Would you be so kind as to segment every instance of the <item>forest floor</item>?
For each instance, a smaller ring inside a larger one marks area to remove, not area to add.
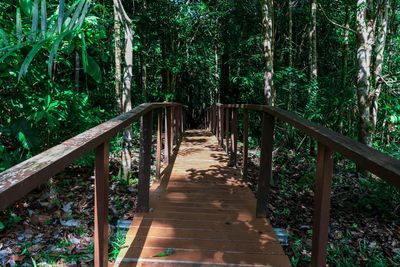
[[[45,266],[50,264],[60,266],[91,266],[93,261],[93,201],[94,185],[93,168],[74,165],[68,168],[49,183],[34,191],[5,211],[0,212],[0,266]],[[332,190],[331,215],[329,234],[328,259],[330,266],[400,266],[400,192],[378,179],[358,178],[342,160],[336,160]],[[314,157],[300,157],[295,155],[307,155],[304,151],[295,152],[281,149],[275,153],[274,176],[278,186],[273,187],[268,203],[271,214],[270,218],[273,226],[286,229],[289,234],[289,245],[284,247],[286,253],[290,258],[293,266],[309,266],[311,253],[313,197],[315,169]],[[109,199],[110,245],[110,260],[116,257],[125,237],[124,232],[119,232],[116,227],[118,220],[129,220],[133,219],[137,188],[134,179],[128,182],[118,179],[118,164],[114,158],[111,164],[111,175]],[[250,151],[249,185],[255,191],[259,164],[256,151]]]
[[[94,180],[93,167],[70,166],[62,173],[53,178],[52,182],[46,184],[30,193],[7,210],[0,213],[0,266],[93,266],[93,260]],[[117,163],[112,162],[110,167],[111,175],[109,190],[110,259],[116,258],[125,238],[125,234],[116,228],[117,221],[133,219],[137,190],[137,185],[116,179],[118,172]]]
[[[332,189],[328,253],[328,263],[332,266],[400,266],[400,191],[377,178],[359,178],[355,172],[349,171],[349,163],[341,159],[336,161]],[[284,247],[286,253],[290,258],[293,266],[309,266],[311,257],[312,231],[312,220],[315,174],[315,157],[300,157],[295,155],[304,155],[308,154],[304,151],[281,150],[275,154],[275,166],[273,176],[278,186],[273,187],[268,203],[270,214],[270,219],[273,226],[286,229],[289,235],[289,245]],[[248,180],[251,188],[255,191],[258,174],[258,158],[254,152],[250,154],[251,160]]]

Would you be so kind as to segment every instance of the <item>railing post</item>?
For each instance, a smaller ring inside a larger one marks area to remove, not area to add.
[[[257,202],[256,215],[258,217],[265,217],[267,212],[267,208],[266,203],[270,187],[270,182],[272,178],[272,161],[273,139],[275,122],[275,118],[264,111],[263,115],[262,138],[261,143],[260,170],[258,184]]]
[[[247,179],[248,167],[248,111],[247,109],[243,109],[243,155],[243,161],[242,166],[243,178],[246,179]]]
[[[317,170],[316,185],[314,195],[313,233],[312,242],[312,266],[317,267],[326,266],[326,248],[328,241],[328,231],[329,225],[330,205],[331,187],[333,168],[332,150],[320,143],[318,143],[318,150],[316,166]]]
[[[152,136],[153,116],[153,112],[151,111],[141,117],[141,124],[139,160],[139,184],[138,191],[137,212],[148,212],[149,208],[149,191],[150,183],[151,161],[151,154]]]
[[[230,149],[229,135],[230,127],[230,109],[228,108],[226,108],[225,115],[225,131],[226,151],[229,155]]]
[[[219,140],[220,132],[220,106],[216,106],[216,134],[217,140]]]
[[[213,105],[212,108],[212,133],[214,134],[216,133],[215,128],[216,122],[215,109],[215,105]]]
[[[109,169],[109,145],[107,141],[96,148],[95,155],[96,153],[95,168],[95,204],[94,211],[95,209],[94,224],[94,267],[104,267],[108,266],[108,191]]]
[[[169,164],[171,159],[171,107],[166,107],[165,118],[165,129],[164,148],[164,155],[166,163]]]
[[[219,118],[220,130],[219,142],[222,147],[224,146],[224,117],[225,119],[224,114],[224,112],[225,108],[221,107],[220,108],[220,114]]]
[[[181,123],[180,122],[181,128],[181,134],[183,135],[185,131],[184,127],[185,128],[184,113],[183,108],[184,107],[180,106],[180,117],[181,115],[180,119]]]
[[[171,151],[173,152],[174,149],[175,139],[175,108],[174,106],[171,106],[171,112],[170,116],[171,124],[171,137],[170,141]]]
[[[236,166],[237,162],[237,146],[238,126],[238,110],[237,108],[233,108],[232,111],[232,119],[231,138],[231,147],[230,162],[230,166]]]
[[[156,178],[158,179],[160,178],[161,160],[162,139],[162,120],[163,110],[161,107],[158,111],[157,130],[157,141],[156,160]]]

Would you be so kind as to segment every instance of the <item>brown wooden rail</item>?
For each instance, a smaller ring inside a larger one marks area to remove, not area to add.
[[[94,236],[94,266],[99,267],[108,266],[108,193],[109,167],[109,140],[120,131],[129,126],[136,120],[141,119],[141,127],[139,163],[139,184],[137,210],[148,211],[149,207],[149,195],[151,152],[153,124],[153,112],[158,110],[158,122],[156,162],[156,175],[160,176],[160,168],[162,137],[163,113],[165,117],[165,133],[164,144],[166,161],[169,162],[172,148],[177,143],[185,127],[185,115],[182,104],[165,102],[163,103],[146,103],[138,106],[129,112],[123,114],[84,132],[23,162],[5,171],[0,174],[0,209],[3,209],[21,198],[56,174],[60,172],[71,163],[89,152],[94,151],[96,155],[95,164],[95,193]]]
[[[331,185],[333,169],[333,152],[337,152],[356,163],[360,167],[374,174],[400,189],[400,161],[320,125],[315,124],[289,112],[278,108],[263,105],[241,104],[217,104],[208,108],[206,116],[206,125],[217,137],[221,145],[225,147],[230,156],[232,164],[236,164],[237,150],[237,131],[238,119],[237,115],[238,109],[243,109],[243,177],[247,176],[248,134],[248,110],[254,110],[263,112],[263,122],[261,126],[262,133],[260,163],[260,171],[258,184],[256,216],[266,216],[267,209],[266,202],[272,175],[272,159],[274,128],[276,118],[288,123],[314,139],[318,142],[318,150],[316,162],[316,183],[314,197],[313,232],[312,249],[312,266],[326,266],[326,249],[328,236]],[[229,140],[229,131],[231,135]]]

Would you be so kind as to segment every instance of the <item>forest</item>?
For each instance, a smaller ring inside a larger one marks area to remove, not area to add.
[[[325,127],[400,160],[400,0],[283,0],[222,0],[218,1],[198,0],[115,0],[111,1],[73,0],[1,0],[0,5],[0,173],[58,144],[143,103],[158,102],[177,102],[186,105],[187,128],[191,129],[204,128],[208,108],[214,104],[259,104],[278,107]],[[89,153],[14,204],[0,211],[0,266],[93,266],[93,171],[94,153]],[[327,262],[329,266],[400,266],[400,189],[357,167],[353,162],[335,154]],[[309,266],[311,261],[311,225],[316,167],[317,142],[290,125],[277,121],[275,128],[273,159],[273,176],[276,181],[268,202],[271,224],[286,230],[290,239],[284,250],[293,266]],[[109,261],[115,261],[126,235],[116,225],[133,218],[138,182],[138,161],[140,137],[140,123],[136,122],[110,140],[110,203],[108,221],[114,227],[110,234]],[[262,129],[262,114],[250,111],[248,131],[251,187],[257,183]],[[244,121],[239,113],[239,153],[243,148],[242,139]]]

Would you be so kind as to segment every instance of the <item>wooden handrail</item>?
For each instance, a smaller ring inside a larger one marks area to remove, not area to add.
[[[237,124],[234,114],[240,109],[244,109],[244,123],[243,154],[245,158],[242,165],[244,178],[247,174],[248,134],[247,130],[248,124],[248,110],[263,111],[262,140],[260,162],[260,171],[257,196],[257,208],[256,212],[258,216],[265,216],[266,208],[266,201],[270,185],[270,180],[272,176],[272,153],[274,126],[276,118],[288,123],[297,129],[316,140],[318,144],[316,184],[314,198],[312,257],[312,266],[326,266],[326,248],[328,240],[330,198],[333,167],[333,152],[337,152],[356,163],[360,167],[374,174],[400,189],[400,161],[381,152],[322,126],[304,119],[280,108],[263,105],[243,104],[214,104],[206,111],[206,126],[214,133],[219,133],[222,137],[221,129],[215,129],[223,124],[218,121],[222,116],[216,115],[226,113],[225,133],[227,138],[230,124]],[[227,151],[231,157],[236,157],[235,152],[227,147],[235,147],[237,138],[232,138],[233,144],[229,145],[229,141],[226,137]],[[237,130],[234,126],[231,133]],[[223,138],[221,138],[223,147]]]
[[[153,124],[153,111],[157,110],[161,114],[163,109],[167,111],[163,113],[167,116],[165,130],[166,136],[164,145],[168,160],[173,143],[170,135],[181,136],[181,131],[185,131],[183,105],[178,103],[168,102],[148,103],[142,104],[127,112],[84,132],[25,161],[5,171],[0,174],[0,210],[5,208],[21,198],[62,170],[75,160],[92,151],[96,153],[95,168],[95,196],[94,255],[94,262],[96,267],[108,266],[108,223],[107,219],[108,209],[109,147],[109,140],[116,134],[132,124],[136,120],[141,119],[141,137],[139,165],[139,178],[138,209],[142,211],[148,211],[150,167],[151,161],[152,128]],[[160,167],[161,140],[158,140],[157,145],[156,165]],[[157,137],[161,139],[162,124],[160,115],[158,115],[158,130]],[[170,116],[174,110],[175,117]]]

